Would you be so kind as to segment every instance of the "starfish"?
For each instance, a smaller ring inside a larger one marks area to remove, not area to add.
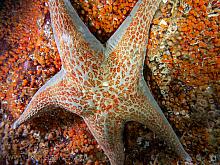
[[[184,149],[179,140],[159,106],[152,95],[143,77],[143,67],[146,51],[146,45],[149,35],[150,24],[155,13],[159,6],[161,0],[139,0],[134,7],[129,15],[117,30],[105,44],[101,44],[82,21],[68,0],[48,0],[54,36],[61,58],[62,66],[61,70],[37,91],[21,116],[17,119],[13,125],[14,128],[40,114],[54,107],[59,107],[76,114],[82,117],[93,135],[109,159],[112,165],[119,165],[124,164],[124,156],[123,131],[125,123],[129,121],[136,121],[145,125],[154,132],[161,138],[183,159],[191,162],[191,158]]]

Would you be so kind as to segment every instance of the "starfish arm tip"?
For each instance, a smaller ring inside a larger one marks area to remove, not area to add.
[[[184,157],[185,161],[190,162],[192,162],[192,160],[191,156],[187,153],[185,153],[185,159]]]
[[[17,129],[19,125],[19,123],[17,119],[12,125],[13,130],[14,129]]]

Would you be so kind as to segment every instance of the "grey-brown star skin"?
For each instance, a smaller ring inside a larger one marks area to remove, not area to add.
[[[191,157],[187,154],[176,135],[152,95],[143,77],[143,66],[146,53],[146,45],[148,38],[150,24],[155,13],[160,4],[161,0],[139,0],[130,14],[110,39],[106,43],[104,47],[91,33],[86,26],[81,20],[72,6],[69,0],[49,0],[49,5],[52,24],[55,39],[62,62],[62,69],[35,94],[23,113],[15,122],[13,126],[15,128],[26,121],[31,119],[40,113],[43,113],[51,107],[60,107],[81,116],[84,120],[97,141],[108,157],[112,165],[120,165],[124,164],[124,147],[122,139],[123,135],[124,124],[129,121],[136,121],[145,125],[168,143],[181,158],[187,161],[191,161]]]

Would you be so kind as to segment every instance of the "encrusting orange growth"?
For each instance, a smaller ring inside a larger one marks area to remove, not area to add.
[[[190,85],[198,85],[207,84],[211,81],[217,81],[217,73],[220,68],[219,64],[217,62],[218,55],[220,51],[220,47],[218,46],[219,42],[219,35],[218,22],[220,15],[210,15],[213,13],[209,13],[209,8],[214,8],[212,1],[204,0],[194,1],[190,0],[186,0],[185,3],[191,8],[189,12],[185,14],[178,22],[180,35],[181,39],[179,40],[180,46],[180,52],[182,52],[182,58],[181,56],[176,59],[174,66],[178,68],[180,72],[175,75],[180,79],[186,81]],[[185,71],[184,75],[179,73],[184,70]],[[183,13],[183,9],[179,11]],[[217,7],[220,8],[220,6]]]
[[[66,131],[68,132],[64,132],[64,136],[68,136],[68,139],[69,137],[71,141],[68,146],[73,152],[76,150],[78,150],[78,152],[85,153],[93,153],[95,149],[96,150],[98,149],[93,147],[98,143],[92,138],[91,134],[86,133],[88,132],[88,131],[87,127],[85,123],[82,123],[77,126],[73,127],[69,130]]]
[[[170,37],[167,41],[168,45],[167,49],[169,50],[170,55],[163,54],[162,58],[162,62],[166,63],[169,67],[172,72],[174,78],[181,80],[189,85],[196,86],[202,85],[210,83],[210,81],[214,81],[218,80],[217,73],[220,68],[218,55],[220,51],[219,34],[219,21],[220,17],[219,13],[220,5],[216,0],[211,1],[207,0],[194,1],[192,0],[185,0],[180,2],[179,6],[177,6],[176,12],[170,12],[174,15],[170,16],[166,16],[167,10],[161,10],[163,18],[167,25],[167,27],[161,27],[165,25],[161,24],[161,19],[156,18],[152,21],[154,25],[160,25],[161,32],[159,30],[156,37],[151,31],[151,39],[149,40],[148,49],[153,49],[157,50],[160,43],[158,39],[162,39],[163,34],[167,32],[168,28],[176,24],[178,30],[175,32],[175,36]],[[177,17],[176,21],[173,20]],[[166,8],[169,9],[169,6]]]
[[[219,135],[216,135],[214,130],[219,130],[218,126],[214,124],[219,118],[213,115],[211,120],[215,120],[210,129],[209,120],[209,113],[214,113],[218,111],[216,106],[217,102],[213,101],[218,97],[219,86],[218,84],[219,78],[218,73],[220,69],[219,54],[220,50],[219,43],[219,36],[220,4],[218,0],[201,0],[197,1],[191,0],[183,0],[174,2],[169,1],[165,4],[161,4],[160,10],[153,19],[150,37],[147,47],[148,51],[146,62],[153,73],[148,78],[150,86],[152,90],[158,90],[155,86],[156,83],[160,89],[161,98],[159,99],[168,111],[168,117],[179,131],[186,136],[182,142],[191,146],[189,149],[193,154],[203,159],[199,162],[209,164],[211,158],[202,156],[199,154],[207,153],[215,155],[217,152],[219,144]],[[194,161],[199,161],[196,157]]]
[[[138,0],[103,0],[96,0],[98,1],[90,0],[86,1],[82,0],[79,1],[75,0],[71,0],[72,3],[74,7],[78,12],[80,14],[81,18],[87,25],[92,33],[94,33],[98,39],[102,42],[104,42],[114,33],[124,20],[129,13],[130,13],[134,6],[137,1]]]
[[[45,37],[45,33],[43,27],[46,22],[41,21],[42,19],[46,21],[46,16],[44,19],[44,15],[49,14],[48,7],[45,6],[45,1],[26,1],[24,0],[19,2],[14,5],[14,9],[11,9],[12,2],[10,1],[6,3],[5,11],[15,10],[16,14],[9,13],[1,16],[5,20],[0,25],[2,27],[4,36],[2,43],[6,45],[2,51],[1,60],[1,71],[3,72],[1,75],[1,79],[5,80],[8,79],[16,85],[11,89],[12,93],[7,93],[7,95],[10,99],[10,95],[15,94],[18,96],[13,98],[17,104],[21,104],[23,105],[22,109],[18,109],[16,107],[10,107],[13,109],[12,115],[17,115],[26,106],[23,102],[23,97],[17,98],[20,95],[27,96],[27,93],[23,95],[25,87],[38,88],[41,86],[45,78],[40,81],[35,79],[36,72],[40,78],[44,71],[47,77],[52,75],[60,69],[60,61],[57,49],[54,41],[52,42],[49,40],[42,40],[42,37]],[[10,83],[6,82],[5,84],[1,86],[2,92],[11,87]],[[46,46],[50,44],[53,50],[49,52],[50,49]],[[8,63],[10,63],[10,68],[9,70]],[[17,113],[13,110],[17,109]],[[10,101],[8,105],[11,105]],[[36,26],[38,22],[38,27]],[[12,91],[17,91],[15,93]],[[1,98],[4,99],[8,98]]]

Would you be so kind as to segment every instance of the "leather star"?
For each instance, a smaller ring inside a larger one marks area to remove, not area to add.
[[[49,5],[52,24],[55,39],[62,62],[62,69],[44,85],[35,94],[23,113],[13,125],[14,129],[19,125],[41,113],[43,113],[52,107],[60,107],[66,110],[74,113],[82,117],[97,141],[108,157],[112,165],[120,165],[124,163],[124,149],[122,135],[125,123],[129,121],[136,121],[145,125],[168,143],[180,157],[188,161],[191,160],[190,156],[186,153],[178,138],[153,97],[143,77],[143,67],[146,51],[146,45],[148,38],[150,25],[152,18],[160,4],[161,0],[139,0],[129,15],[109,40],[103,45],[91,33],[82,21],[68,0],[49,0]]]

